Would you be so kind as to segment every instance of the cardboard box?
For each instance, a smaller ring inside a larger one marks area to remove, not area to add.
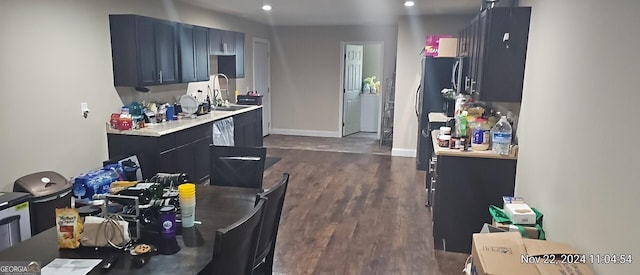
[[[445,38],[450,38],[454,37],[452,35],[444,34],[436,34],[432,35],[427,35],[426,39],[425,50],[425,56],[440,57],[439,53],[440,45],[440,39]],[[456,46],[457,48],[457,43]]]
[[[559,254],[580,254],[568,244],[555,242],[527,239],[522,239],[519,233],[515,232],[502,232],[498,233],[483,234],[479,233],[473,234],[472,255],[472,274],[487,275],[505,275],[509,274],[530,275],[551,275],[572,274],[593,275],[593,273],[587,264],[565,264],[561,262]],[[558,255],[552,256],[555,260],[554,264],[547,262],[551,259],[546,255]]]
[[[524,204],[526,203],[523,197],[517,197],[507,196],[503,196],[503,207],[508,204]]]
[[[514,224],[532,225],[536,225],[536,215],[530,207],[526,204],[506,204],[503,210],[509,217]]]
[[[510,224],[499,223],[494,220],[493,221],[492,225],[502,230],[509,232],[520,232],[517,226]],[[536,227],[532,226],[521,225],[525,229],[525,233],[529,239],[538,239],[539,237],[539,232]]]

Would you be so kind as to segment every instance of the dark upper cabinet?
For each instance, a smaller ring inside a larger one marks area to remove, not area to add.
[[[180,82],[209,81],[209,52],[208,47],[209,43],[208,38],[208,29],[201,27],[185,24],[179,24],[179,34],[180,78]]]
[[[222,30],[214,29],[208,29],[209,35],[209,54],[212,55],[221,55],[222,53],[221,47],[222,35]]]
[[[180,78],[181,82],[192,82],[196,81],[196,66],[194,38],[194,26],[185,24],[179,24],[179,36]]]
[[[178,58],[177,28],[176,23],[168,21],[134,15],[109,15],[111,38],[114,86],[146,86],[177,83],[179,79]]]
[[[470,61],[469,74],[469,84],[466,91],[473,96],[476,100],[488,102],[520,102],[522,97],[522,91],[524,75],[531,9],[530,7],[500,7],[484,10],[472,20],[471,24],[460,32],[460,42],[458,56],[465,57]]]
[[[235,54],[230,56],[218,56],[218,72],[225,74],[229,78],[245,78],[244,55],[244,49],[245,37],[244,33],[236,32],[234,33],[235,43],[234,42],[235,50]]]
[[[235,32],[223,30],[215,29],[209,29],[209,55],[227,56],[235,54],[235,47],[236,42],[235,37]]]
[[[208,81],[210,78],[209,46],[208,35],[208,29],[203,27],[196,26],[194,29],[195,58],[196,62],[195,66],[196,72],[196,81]]]
[[[235,55],[236,51],[236,45],[235,47],[236,41],[236,32],[230,31],[223,31],[222,36],[222,40],[221,45],[223,53],[223,54],[228,55]]]

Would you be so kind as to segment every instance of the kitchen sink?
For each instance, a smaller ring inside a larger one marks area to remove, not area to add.
[[[213,110],[216,111],[234,111],[250,108],[251,106],[233,105],[229,105],[231,106],[214,107]]]

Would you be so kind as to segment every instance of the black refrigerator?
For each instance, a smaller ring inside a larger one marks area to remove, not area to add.
[[[446,58],[422,57],[422,69],[420,85],[416,92],[415,112],[418,120],[418,128],[417,149],[416,164],[417,170],[427,171],[433,150],[433,146],[431,138],[431,131],[436,130],[445,123],[429,123],[428,118],[428,114],[432,112],[444,112],[451,116],[453,112],[452,102],[444,98],[441,93],[442,89],[447,88],[452,88],[452,71],[457,58]]]

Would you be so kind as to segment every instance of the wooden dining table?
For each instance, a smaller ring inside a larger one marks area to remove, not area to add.
[[[146,257],[146,263],[141,266],[136,266],[137,256],[132,256],[127,252],[110,248],[102,248],[98,249],[85,247],[77,249],[59,249],[57,242],[57,229],[53,227],[43,232],[0,252],[0,261],[37,261],[43,267],[56,258],[79,259],[104,259],[117,254],[118,259],[108,272],[114,274],[196,274],[210,262],[213,254],[213,245],[216,230],[230,225],[239,220],[250,212],[254,206],[256,194],[263,190],[258,189],[234,187],[226,187],[206,185],[196,185],[196,206],[195,219],[201,223],[189,228],[178,228],[177,242],[180,247],[180,251],[172,255],[155,255]],[[88,274],[104,274],[98,265]]]

